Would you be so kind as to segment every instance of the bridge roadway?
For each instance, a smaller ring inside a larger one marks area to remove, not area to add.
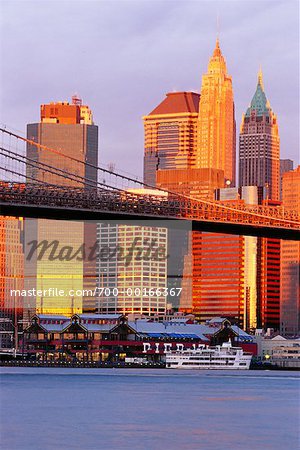
[[[284,211],[282,207],[277,207],[235,204],[225,204],[204,202],[177,196],[167,196],[141,195],[123,191],[108,189],[88,189],[68,187],[41,186],[35,183],[28,183],[24,184],[0,182],[0,215],[5,216],[54,219],[63,220],[96,220],[100,222],[106,220],[155,220],[158,226],[168,226],[172,228],[181,227],[188,221],[192,221],[192,230],[242,235],[257,236],[290,240],[300,240],[300,223],[298,215],[294,212]]]

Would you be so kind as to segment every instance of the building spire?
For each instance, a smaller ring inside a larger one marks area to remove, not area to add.
[[[213,55],[214,57],[219,56],[221,56],[221,52],[219,42],[219,36],[217,36],[215,49],[214,50]]]
[[[262,89],[263,90],[264,90],[263,79],[263,77],[261,65],[260,66],[258,74],[258,85],[260,85]]]

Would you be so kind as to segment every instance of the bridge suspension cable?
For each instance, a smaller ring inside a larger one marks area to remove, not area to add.
[[[76,187],[80,186],[84,188],[115,191],[124,194],[128,193],[129,188],[115,186],[106,182],[96,181],[90,178],[80,175],[80,169],[84,174],[86,167],[90,167],[99,173],[108,174],[115,180],[124,180],[128,183],[137,184],[143,188],[149,189],[149,193],[142,195],[138,193],[134,195],[146,198],[150,200],[155,198],[150,191],[155,190],[161,192],[163,196],[169,195],[173,200],[187,204],[187,209],[196,209],[197,204],[215,211],[234,215],[244,213],[246,218],[253,217],[253,220],[271,220],[276,218],[289,226],[294,225],[299,225],[299,216],[294,212],[286,211],[281,207],[275,207],[259,205],[252,205],[238,204],[230,205],[196,198],[147,184],[141,181],[95,165],[89,162],[82,161],[72,156],[64,154],[61,150],[50,148],[12,132],[4,128],[0,128],[3,143],[3,134],[9,137],[9,142],[7,146],[12,147],[11,139],[12,138],[27,144],[29,146],[35,146],[40,151],[46,151],[57,155],[61,158],[65,158],[76,164],[77,169],[76,173],[69,170],[70,164],[67,165],[68,169],[58,168],[46,163],[7,148],[2,144],[0,151],[5,160],[15,164],[19,164],[19,170],[15,167],[2,167],[2,171],[15,175],[24,181],[29,180],[35,183],[43,184],[48,186],[57,187],[61,186],[68,187]],[[45,181],[49,175],[52,181]],[[69,180],[70,184],[66,184],[65,180]]]

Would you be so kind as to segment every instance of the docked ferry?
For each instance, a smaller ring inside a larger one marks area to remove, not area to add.
[[[171,351],[166,353],[166,368],[187,369],[228,369],[249,370],[252,354],[250,353],[244,352],[241,347],[233,347],[230,341],[217,346],[211,347],[204,345],[200,345],[196,348],[178,351]]]

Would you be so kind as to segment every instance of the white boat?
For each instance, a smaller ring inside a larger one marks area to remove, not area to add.
[[[227,369],[249,370],[250,364],[252,357],[252,353],[244,352],[241,347],[233,347],[230,341],[219,345],[213,346],[199,345],[191,349],[171,351],[166,353],[166,368],[179,369]]]

